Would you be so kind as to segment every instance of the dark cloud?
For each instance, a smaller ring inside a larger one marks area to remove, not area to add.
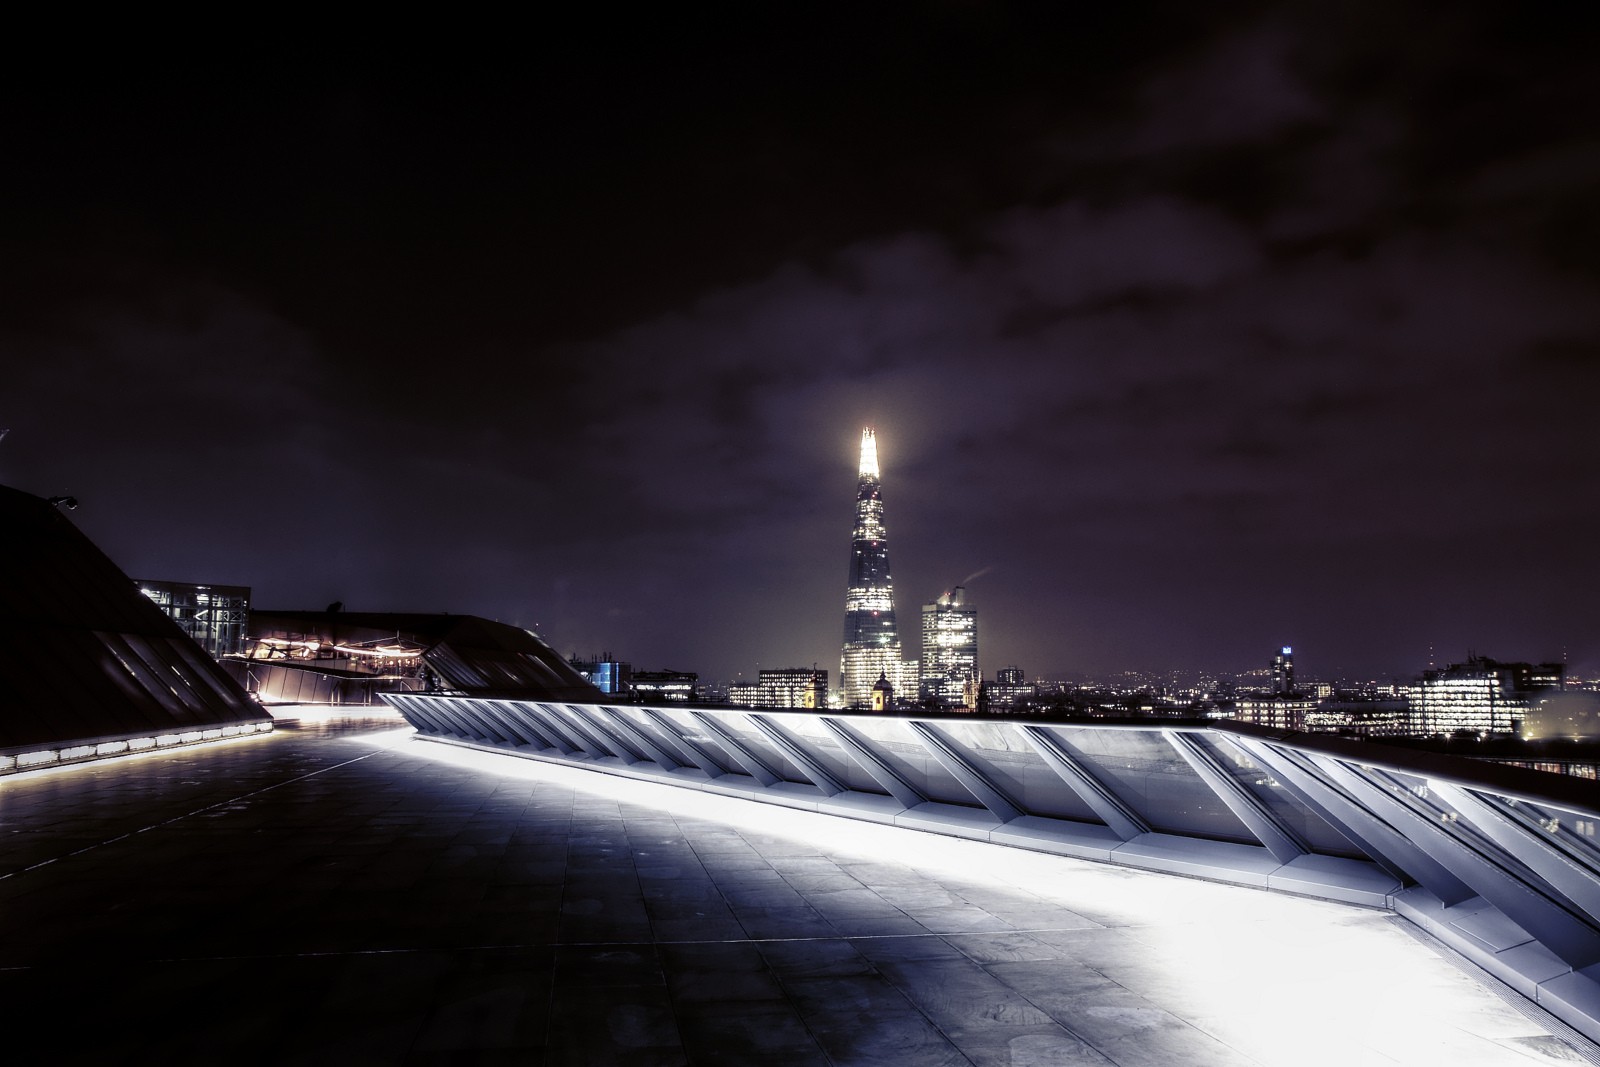
[[[1440,16],[1404,4],[1343,7],[1253,5],[1074,17],[1024,5],[949,9],[912,18],[869,9],[848,35],[824,17],[673,27],[652,44],[556,26],[520,66],[373,55],[347,65],[186,70],[11,103],[27,163],[6,175],[10,200],[33,206],[7,232],[0,342],[7,351],[0,475],[22,488],[84,499],[74,518],[135,574],[253,584],[263,605],[467,610],[543,628],[561,647],[719,675],[814,662],[835,669],[859,428],[878,426],[903,630],[920,604],[967,577],[983,622],[985,667],[1102,671],[1133,665],[1249,666],[1285,640],[1302,647],[1309,671],[1408,672],[1436,647],[1600,664],[1600,635],[1581,607],[1596,578],[1588,403],[1600,347],[1592,68],[1567,27],[1477,4]]]

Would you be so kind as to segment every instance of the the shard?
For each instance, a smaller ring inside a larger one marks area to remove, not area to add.
[[[840,677],[845,707],[870,705],[873,685],[883,676],[899,691],[902,676],[901,647],[896,620],[875,435],[870,427],[862,432],[858,490],[851,553]]]

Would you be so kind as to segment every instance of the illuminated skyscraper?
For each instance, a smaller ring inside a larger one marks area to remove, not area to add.
[[[922,647],[919,697],[925,701],[931,700],[948,707],[975,706],[975,690],[980,679],[977,639],[977,611],[965,605],[963,588],[958,586],[922,608]]]
[[[900,692],[904,689],[897,683],[904,675],[893,597],[875,435],[870,428],[862,432],[858,492],[847,595],[841,668],[841,687],[845,706],[870,706],[873,686],[882,675]]]
[[[1273,681],[1273,692],[1279,694],[1287,694],[1295,692],[1294,660],[1292,646],[1282,646],[1269,665],[1272,671]]]

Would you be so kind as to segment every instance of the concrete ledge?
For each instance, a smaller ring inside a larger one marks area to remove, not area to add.
[[[1268,888],[1270,876],[1283,866],[1263,847],[1148,832],[1124,843],[1112,852],[1112,862],[1140,868]]]
[[[1123,843],[1107,826],[1034,816],[1022,816],[994,829],[989,835],[990,842],[1100,862],[1111,863],[1112,851]]]
[[[894,824],[903,827],[988,841],[991,831],[1002,825],[999,819],[987,809],[966,807],[938,802],[927,802],[905,810],[894,819]]]
[[[891,796],[854,791],[848,791],[828,797],[819,804],[818,810],[826,813],[890,825],[907,809]]]
[[[1572,970],[1570,966],[1524,933],[1521,941],[1496,950],[1480,938],[1464,933],[1463,922],[1486,905],[1478,897],[1447,908],[1423,887],[1412,887],[1394,896],[1393,907],[1397,914],[1418,926],[1530,1000],[1538,1000],[1540,987]],[[1600,1028],[1583,1030],[1592,1039],[1600,1032]]]
[[[1372,907],[1388,908],[1393,895],[1402,888],[1400,883],[1380,867],[1368,861],[1316,854],[1308,854],[1296,858],[1269,875],[1267,888]]]
[[[1600,1032],[1600,964],[1580,971],[1572,971],[1541,983],[1534,998],[1539,1005],[1556,1017],[1592,1039]]]

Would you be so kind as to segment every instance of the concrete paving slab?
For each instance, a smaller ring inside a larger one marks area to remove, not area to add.
[[[394,718],[285,723],[272,736],[0,780],[0,998],[11,1021],[64,1017],[52,1062],[680,1064],[1214,1064],[1265,1067],[1327,1063],[1508,1064],[1595,1062],[1596,1049],[1403,928],[1386,912],[1142,872],[736,800],[420,741]]]

